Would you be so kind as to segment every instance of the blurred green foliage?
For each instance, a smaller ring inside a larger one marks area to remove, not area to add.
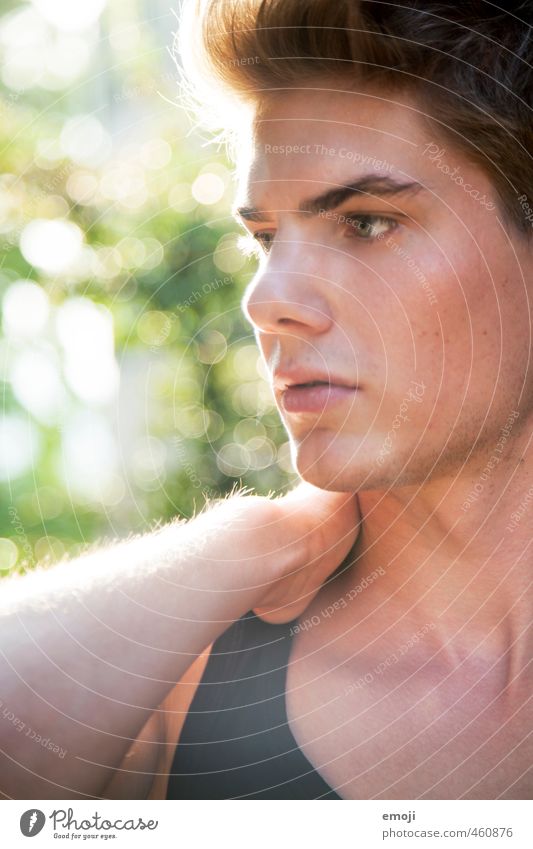
[[[252,333],[240,311],[240,297],[255,268],[236,246],[237,229],[229,213],[233,192],[231,170],[222,153],[191,132],[190,118],[174,102],[178,95],[177,74],[159,40],[163,26],[155,32],[134,2],[112,2],[82,35],[90,47],[84,68],[74,80],[53,65],[57,80],[8,56],[0,102],[0,292],[3,327],[0,349],[3,419],[0,429],[0,575],[80,552],[90,543],[139,533],[177,515],[190,516],[209,497],[221,496],[239,482],[262,492],[283,489],[292,478],[286,436],[260,368]],[[20,4],[0,18],[0,43],[12,50],[18,15],[26,14],[18,30],[41,26],[59,45],[63,34],[49,21],[39,22],[32,4]]]

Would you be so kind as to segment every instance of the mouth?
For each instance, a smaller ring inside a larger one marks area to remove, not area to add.
[[[296,388],[318,386],[324,386],[337,385],[330,382],[331,381],[319,380],[310,381],[299,383],[287,384],[287,388]]]
[[[284,368],[280,365],[272,374],[274,390],[279,406],[285,413],[294,414],[307,414],[314,415],[328,411],[335,407],[353,400],[359,388],[349,377],[345,377],[331,371],[327,371],[302,367]]]
[[[288,414],[313,414],[322,413],[329,409],[353,399],[359,388],[355,385],[350,385],[340,378],[331,377],[330,379],[321,378],[314,378],[303,380],[297,378],[300,376],[283,376],[279,374],[275,376],[275,384],[282,408]]]

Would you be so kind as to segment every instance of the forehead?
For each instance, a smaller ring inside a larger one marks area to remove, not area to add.
[[[301,89],[274,93],[264,102],[255,117],[246,150],[241,160],[238,201],[253,200],[266,191],[301,196],[308,195],[315,185],[318,194],[325,184],[349,184],[360,175],[372,173],[383,176],[415,179],[439,195],[449,196],[457,186],[443,169],[436,166],[434,153],[438,150],[450,169],[459,164],[465,179],[475,171],[476,184],[490,192],[490,182],[478,169],[439,137],[436,125],[432,124],[423,108],[413,97],[395,92],[370,90],[353,92],[340,90],[333,84],[329,87],[314,88],[310,86]]]
[[[262,103],[256,114],[254,132],[256,142],[275,136],[280,139],[287,132],[318,134],[324,143],[335,141],[339,136],[352,139],[357,136],[362,140],[378,142],[383,136],[383,142],[388,137],[392,143],[404,140],[416,144],[428,129],[423,127],[424,110],[409,96],[381,90],[349,91],[323,87],[318,88],[307,86],[302,88],[274,93]]]

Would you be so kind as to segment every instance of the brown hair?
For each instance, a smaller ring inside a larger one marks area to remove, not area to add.
[[[374,2],[370,0],[187,0],[180,45],[187,76],[209,107],[232,100],[256,108],[270,93],[326,77],[342,78],[351,89],[353,83],[410,91],[442,137],[486,172],[495,188],[503,218],[523,234],[531,234],[532,223],[524,199],[533,198],[533,45],[532,34],[533,2],[508,3],[506,12],[485,0],[464,0],[460,2]]]

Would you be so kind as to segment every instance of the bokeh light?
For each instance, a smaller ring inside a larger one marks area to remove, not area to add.
[[[207,172],[199,175],[194,182],[191,189],[192,196],[201,204],[208,206],[216,203],[222,199],[225,189],[225,184],[221,177],[212,173]]]
[[[33,464],[38,462],[41,441],[38,430],[28,418],[18,414],[4,414],[0,420],[0,480],[9,481],[23,474],[31,469]]]
[[[83,234],[81,230],[75,223],[64,220],[51,220],[35,219],[24,227],[20,240],[20,247],[22,254],[29,264],[36,267],[46,273],[52,275],[68,272],[80,255],[83,242]]]
[[[4,295],[2,302],[2,326],[5,334],[14,339],[31,339],[41,333],[46,327],[50,311],[49,299],[43,288],[28,280],[19,280],[9,286]]]
[[[93,0],[89,3],[72,0],[32,0],[32,4],[40,13],[42,17],[58,29],[67,32],[85,30],[97,21],[105,7],[107,0]]]
[[[85,5],[67,0],[33,0],[0,13],[0,101],[2,108],[0,159],[0,304],[1,308],[0,371],[3,383],[3,407],[0,425],[0,493],[9,509],[0,514],[0,576],[74,555],[99,538],[125,536],[177,516],[189,516],[203,504],[203,493],[224,495],[239,481],[263,493],[284,488],[291,477],[290,452],[252,335],[238,303],[254,267],[238,247],[238,231],[229,211],[234,192],[233,169],[219,145],[207,145],[179,105],[178,72],[166,49],[176,22],[169,8],[153,5],[144,11],[136,4],[99,0]]]

